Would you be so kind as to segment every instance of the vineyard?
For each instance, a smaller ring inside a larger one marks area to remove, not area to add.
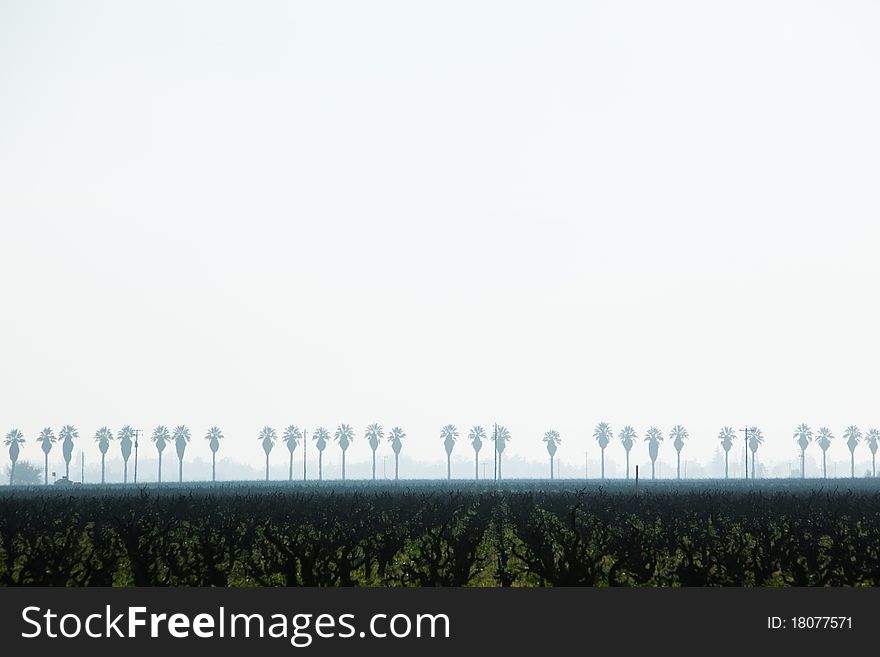
[[[503,489],[481,483],[462,484],[338,485],[229,484],[197,486],[110,487],[86,486],[75,490],[9,489],[0,495],[0,585],[105,586],[795,586],[880,585],[880,489],[869,479],[834,488],[811,482],[649,484],[638,490],[620,483],[505,482]]]

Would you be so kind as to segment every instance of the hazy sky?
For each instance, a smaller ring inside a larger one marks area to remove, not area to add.
[[[226,456],[261,464],[257,434],[261,426],[353,424],[358,433],[349,458],[367,459],[363,430],[370,421],[405,428],[410,458],[443,460],[440,426],[503,423],[512,431],[511,455],[544,460],[543,432],[554,427],[563,435],[559,458],[581,464],[594,424],[688,427],[690,459],[710,460],[721,425],[758,424],[765,433],[764,459],[792,460],[796,424],[829,425],[839,438],[831,452],[848,456],[840,435],[847,424],[879,425],[880,137],[880,4],[868,1],[644,2],[333,2],[34,2],[2,0],[0,15],[0,429],[20,427],[29,441],[22,458],[39,460],[38,429],[73,422],[90,441],[98,426],[189,424],[196,437],[192,454],[209,455],[203,435],[212,423],[224,428]],[[640,441],[633,458],[646,464],[648,452]]]

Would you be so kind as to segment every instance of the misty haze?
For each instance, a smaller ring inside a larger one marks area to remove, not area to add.
[[[144,1],[93,2],[0,2],[0,309],[0,586],[690,587],[880,586],[879,371],[880,120],[880,4],[868,2],[518,1]],[[628,606],[615,615],[660,618],[660,602],[649,615]],[[742,620],[718,611],[732,633]]]

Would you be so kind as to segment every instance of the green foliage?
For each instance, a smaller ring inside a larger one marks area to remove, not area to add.
[[[0,496],[0,585],[373,586],[698,586],[836,585],[873,586],[880,584],[880,494],[871,480],[842,490],[784,484],[763,487],[646,485],[639,495],[621,483],[603,487],[514,482],[499,490],[489,484],[461,484],[453,488],[434,484],[337,486],[261,484],[153,488],[85,487],[75,491],[12,489]]]
[[[42,468],[25,461],[18,460],[15,466],[14,484],[18,486],[28,486],[39,485],[43,483],[43,475]],[[7,466],[5,472],[4,481],[9,482],[11,467]]]

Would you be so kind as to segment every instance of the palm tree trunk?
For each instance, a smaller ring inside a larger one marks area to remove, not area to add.
[[[872,453],[872,477],[876,477],[876,472],[875,461],[876,453]]]
[[[124,460],[124,483],[128,484],[127,483],[127,460]]]
[[[48,453],[44,453],[44,485],[48,485]]]
[[[851,478],[855,479],[854,478],[854,450],[851,450]]]
[[[725,479],[728,479],[729,475],[729,451],[725,450]]]
[[[183,471],[183,463],[182,458],[179,458],[179,483],[182,483]]]
[[[372,451],[372,480],[375,481],[376,479],[376,451],[374,448]]]
[[[269,454],[267,451],[266,456],[266,469],[265,467],[266,472],[265,477],[266,481],[269,481]]]
[[[291,481],[292,483],[293,464],[293,451],[289,451],[289,481]]]
[[[161,483],[162,479],[162,453],[160,450],[159,454],[158,467],[158,483]]]
[[[630,477],[630,455],[629,450],[626,450],[626,477],[628,481]]]
[[[677,479],[680,479],[680,451],[677,450]]]
[[[447,479],[451,481],[451,454],[447,452]]]
[[[65,460],[65,475],[68,479],[69,481],[69,467],[70,463],[69,460]]]
[[[216,482],[216,452],[212,450],[212,482]]]
[[[479,457],[478,459],[479,452],[475,450],[475,480],[479,480]]]
[[[322,463],[323,451],[319,451],[319,481],[322,481]]]
[[[14,485],[14,475],[16,463],[15,461],[12,461],[10,471],[10,486]]]
[[[653,481],[655,478],[655,462],[653,459],[651,462],[652,466],[651,467],[651,477]]]
[[[502,453],[498,452],[497,458],[498,462],[497,464],[498,474],[498,480],[501,480],[502,476],[501,475],[501,467]]]
[[[346,476],[345,466],[346,464],[346,450],[342,450],[342,480],[344,483]]]
[[[101,460],[101,484],[105,484],[105,454],[102,453]]]
[[[823,479],[827,479],[827,475],[826,456],[826,450],[823,449],[822,454],[823,452]]]
[[[601,448],[601,478],[603,481],[605,476],[604,463],[604,448],[605,447]]]
[[[399,480],[398,479],[398,470],[399,458],[399,454],[395,453],[395,481]]]
[[[802,473],[802,477],[800,478],[804,479],[805,477],[805,451],[806,450],[802,449],[801,457]]]
[[[754,450],[752,453],[752,463],[751,468],[752,478],[754,481],[755,477],[755,459],[756,453]]]
[[[550,461],[550,476],[551,482],[554,478],[554,468],[553,457],[551,454]]]

